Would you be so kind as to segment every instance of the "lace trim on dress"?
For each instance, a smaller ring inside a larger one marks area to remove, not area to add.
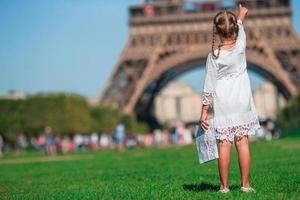
[[[251,135],[255,135],[255,130],[259,129],[260,127],[259,123],[258,121],[254,121],[247,124],[240,125],[231,127],[219,128],[215,128],[213,129],[215,133],[216,140],[221,141],[226,140],[232,142],[234,141],[235,137],[242,137]]]

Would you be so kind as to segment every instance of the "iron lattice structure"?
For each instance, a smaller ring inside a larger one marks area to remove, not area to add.
[[[210,3],[203,3],[193,4],[194,10],[187,8],[186,3],[182,0],[146,0],[140,5],[130,7],[130,31],[128,40],[101,95],[101,104],[113,106],[129,113],[135,110],[142,119],[147,117],[149,109],[156,94],[171,80],[188,70],[205,65],[207,54],[211,51],[212,29],[212,20],[214,16],[220,9],[225,9],[221,2],[216,0]],[[300,86],[300,41],[291,24],[291,8],[289,0],[242,0],[234,2],[237,4],[241,3],[249,8],[249,13],[245,22],[245,28],[247,36],[247,60],[250,67],[274,83],[281,93],[287,98],[298,94]]]

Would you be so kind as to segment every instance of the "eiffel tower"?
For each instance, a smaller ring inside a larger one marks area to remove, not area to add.
[[[212,31],[212,20],[215,14],[221,9],[235,10],[236,5],[240,3],[249,9],[249,13],[245,22],[245,29],[247,37],[247,60],[249,67],[262,75],[273,83],[286,99],[298,94],[300,86],[300,41],[291,24],[291,6],[289,0],[242,0],[232,1],[232,5],[226,1],[216,0],[212,1],[172,0],[144,0],[141,5],[132,6],[129,8],[130,14],[129,24],[130,28],[129,38],[102,93],[100,103],[118,108],[127,113],[134,111],[138,114],[139,119],[144,120],[149,116],[149,110],[157,93],[168,83],[178,76],[187,71],[204,65],[207,56],[211,49]]]

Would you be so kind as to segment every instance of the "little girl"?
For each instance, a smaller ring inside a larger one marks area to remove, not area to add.
[[[202,112],[200,120],[201,126],[205,131],[210,128],[214,133],[218,143],[219,156],[218,163],[219,173],[221,185],[219,191],[223,193],[229,192],[228,175],[232,143],[234,142],[238,153],[239,164],[241,176],[241,191],[246,192],[256,192],[249,184],[250,167],[250,156],[248,136],[254,134],[256,130],[260,127],[252,96],[249,79],[247,71],[246,52],[246,36],[243,25],[244,19],[248,11],[245,7],[239,5],[239,15],[237,18],[234,13],[227,11],[219,12],[215,17],[213,23],[213,33],[212,52],[208,54],[206,65],[206,74],[204,87],[203,104]],[[210,104],[213,108],[214,118],[207,120],[207,111]],[[216,35],[218,35],[221,42],[217,49],[215,46]]]

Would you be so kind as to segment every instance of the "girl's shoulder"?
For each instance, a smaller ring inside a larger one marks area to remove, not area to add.
[[[213,60],[214,58],[211,51],[210,53],[209,51],[207,58],[208,59],[209,59]],[[216,48],[214,51],[215,56],[216,55],[218,54],[218,50]]]
[[[208,52],[207,58],[207,62],[211,63],[212,62],[214,58],[213,57],[212,52],[210,52],[209,54]]]
[[[215,69],[216,65],[216,60],[217,59],[213,58],[212,52],[208,53],[206,64],[206,68],[209,70],[211,70]]]

